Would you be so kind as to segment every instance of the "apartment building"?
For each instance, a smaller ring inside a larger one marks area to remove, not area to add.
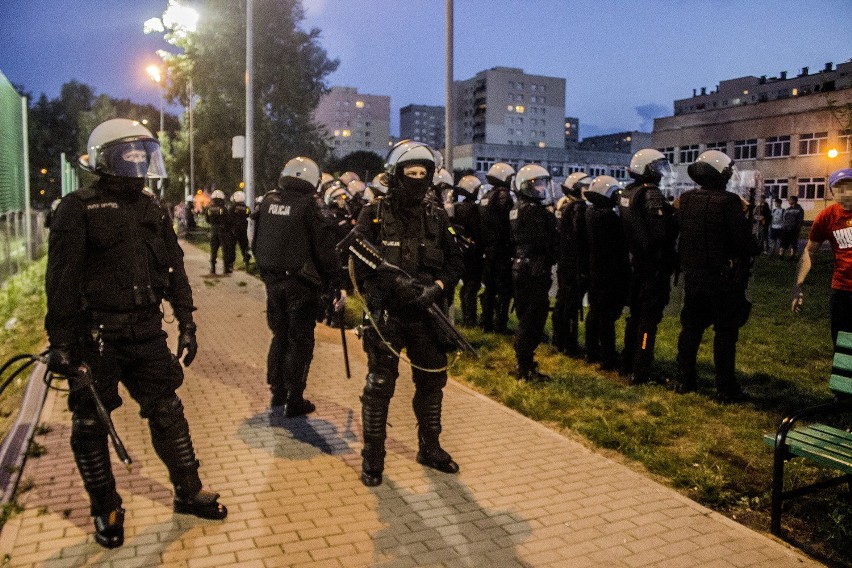
[[[694,186],[686,174],[686,168],[704,150],[717,149],[734,158],[739,175],[739,192],[753,188],[773,197],[785,198],[796,194],[806,212],[806,219],[811,219],[832,200],[827,188],[827,176],[835,169],[852,166],[852,61],[835,66],[828,64],[819,73],[810,73],[807,67],[794,78],[782,73],[777,77],[745,77],[724,81],[710,94],[704,89],[690,98],[674,101],[675,116],[654,119],[653,146],[661,150],[673,165],[674,177],[672,193],[677,194]]]
[[[445,107],[425,105],[410,104],[400,109],[400,139],[410,139],[419,141],[427,144],[434,148],[442,148],[445,144]]]
[[[356,151],[371,151],[382,156],[386,154],[390,137],[390,97],[382,95],[359,94],[357,88],[336,86],[322,96],[314,113],[314,119],[317,124],[325,128],[335,157],[339,158]]]

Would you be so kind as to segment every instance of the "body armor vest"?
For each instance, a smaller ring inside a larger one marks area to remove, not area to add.
[[[444,241],[447,222],[441,222],[443,210],[440,205],[425,201],[425,209],[419,209],[410,217],[401,218],[384,199],[377,211],[375,223],[379,224],[378,246],[387,262],[398,266],[414,277],[425,272],[430,278],[444,266]]]
[[[314,196],[286,190],[280,191],[276,190],[267,193],[260,206],[254,245],[256,261],[262,271],[274,274],[295,274],[312,256],[310,239],[312,223],[316,222]]]

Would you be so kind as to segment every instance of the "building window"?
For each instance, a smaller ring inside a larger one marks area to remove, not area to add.
[[[714,142],[706,144],[706,150],[716,150],[725,153],[727,148],[727,142]]]
[[[838,151],[841,153],[848,153],[852,152],[852,129],[840,131],[838,138]]]
[[[674,163],[675,159],[675,147],[667,147],[665,148],[661,148],[659,152],[663,153],[666,158],[670,163]]]
[[[825,178],[819,177],[817,178],[799,178],[798,183],[798,195],[800,199],[825,199]]]
[[[789,185],[787,179],[766,179],[764,182],[764,193],[773,198],[778,198],[783,200],[788,197],[788,189]]]
[[[812,155],[824,153],[826,149],[828,133],[826,132],[819,132],[815,133],[800,134],[799,138],[799,155]]]
[[[687,163],[691,164],[693,162],[698,158],[699,151],[699,147],[698,143],[693,145],[685,146],[680,147],[680,151],[679,155],[680,159],[680,163]]]
[[[749,139],[747,140],[741,140],[735,141],[734,148],[734,160],[739,160],[756,159],[757,153],[757,139]]]
[[[765,152],[765,158],[785,157],[790,155],[790,135],[782,136],[769,137],[766,139]]]

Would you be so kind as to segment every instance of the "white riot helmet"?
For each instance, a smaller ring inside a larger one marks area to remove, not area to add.
[[[588,188],[593,179],[584,172],[573,172],[562,182],[561,187],[564,195],[578,198],[582,196],[584,191]]]
[[[515,177],[515,190],[519,195],[542,202],[547,200],[552,196],[551,179],[550,173],[543,167],[537,164],[527,164],[520,169]]]
[[[224,200],[225,199],[225,195],[223,191],[216,189],[218,190],[214,190],[211,194],[211,199],[220,199]]]
[[[348,187],[349,183],[353,181],[360,181],[360,177],[355,173],[351,171],[347,171],[340,175],[338,179],[343,185]]]
[[[385,165],[385,169],[388,176],[388,186],[390,190],[399,186],[399,182],[402,177],[405,166],[410,165],[420,165],[426,168],[426,180],[431,184],[435,171],[441,167],[441,157],[434,150],[424,143],[407,140],[396,144],[389,152]]]
[[[696,161],[688,166],[687,171],[690,178],[701,187],[707,189],[717,189],[724,190],[728,182],[731,178],[734,172],[734,161],[721,151],[715,150],[708,150],[699,155]]]
[[[167,177],[159,142],[141,123],[127,119],[110,119],[98,125],[90,134],[87,145],[87,154],[80,158],[81,165],[97,174],[126,178],[151,179],[161,179]]]
[[[330,206],[334,204],[341,206],[345,202],[351,199],[351,195],[343,185],[338,181],[327,188],[324,195],[325,204]]]
[[[234,193],[231,198],[233,202],[243,204],[245,203],[245,195],[244,191],[240,190],[239,190],[235,192]]]
[[[476,197],[483,183],[474,175],[466,175],[460,179],[455,189],[456,191],[456,195],[468,199]]]
[[[648,148],[637,151],[632,157],[628,169],[628,174],[636,181],[642,183],[657,183],[672,172],[668,159],[659,150]]]
[[[322,173],[319,187],[318,189],[323,192],[327,189],[329,185],[335,181],[333,176],[328,173]]]
[[[621,189],[621,187],[617,179],[611,176],[606,175],[602,175],[594,178],[586,191],[585,196],[587,197],[589,193],[593,193],[605,196],[605,197],[612,198],[615,193]]]
[[[308,158],[300,156],[292,159],[287,162],[280,174],[278,182],[278,187],[282,189],[293,189],[304,192],[313,192],[318,188],[321,178],[321,173],[319,168],[315,162]]]
[[[367,186],[363,181],[357,180],[351,180],[346,186],[348,193],[353,197],[365,191]]]
[[[515,174],[515,170],[508,164],[501,162],[499,162],[490,167],[486,175],[486,180],[493,186],[509,188],[511,177]]]
[[[376,175],[368,185],[363,196],[367,202],[373,202],[376,198],[385,196],[388,190],[386,183],[386,174],[382,173]]]
[[[441,168],[435,171],[433,178],[433,185],[438,188],[442,190],[448,187],[453,187],[453,177],[451,173],[445,168]]]

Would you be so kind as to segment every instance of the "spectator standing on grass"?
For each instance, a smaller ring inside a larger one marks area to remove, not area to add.
[[[798,246],[799,236],[804,217],[804,212],[802,208],[798,203],[798,197],[791,194],[788,198],[789,207],[783,211],[782,220],[782,226],[781,247],[779,253],[779,258],[784,258],[788,250],[790,251],[790,260],[795,259],[798,254]]]
[[[813,258],[824,241],[828,240],[831,245],[834,258],[834,268],[831,286],[832,290],[829,307],[830,311],[832,337],[835,342],[839,331],[852,331],[852,168],[843,168],[832,173],[829,178],[829,186],[836,202],[817,214],[810,231],[807,244],[799,262],[792,291],[792,311],[797,314],[804,300],[803,285],[811,269]]]
[[[769,255],[774,255],[781,252],[780,244],[783,231],[783,226],[782,219],[784,211],[782,205],[783,201],[779,198],[774,198],[773,203],[773,207],[771,211],[771,222],[769,234],[769,242],[767,245],[767,251]]]

